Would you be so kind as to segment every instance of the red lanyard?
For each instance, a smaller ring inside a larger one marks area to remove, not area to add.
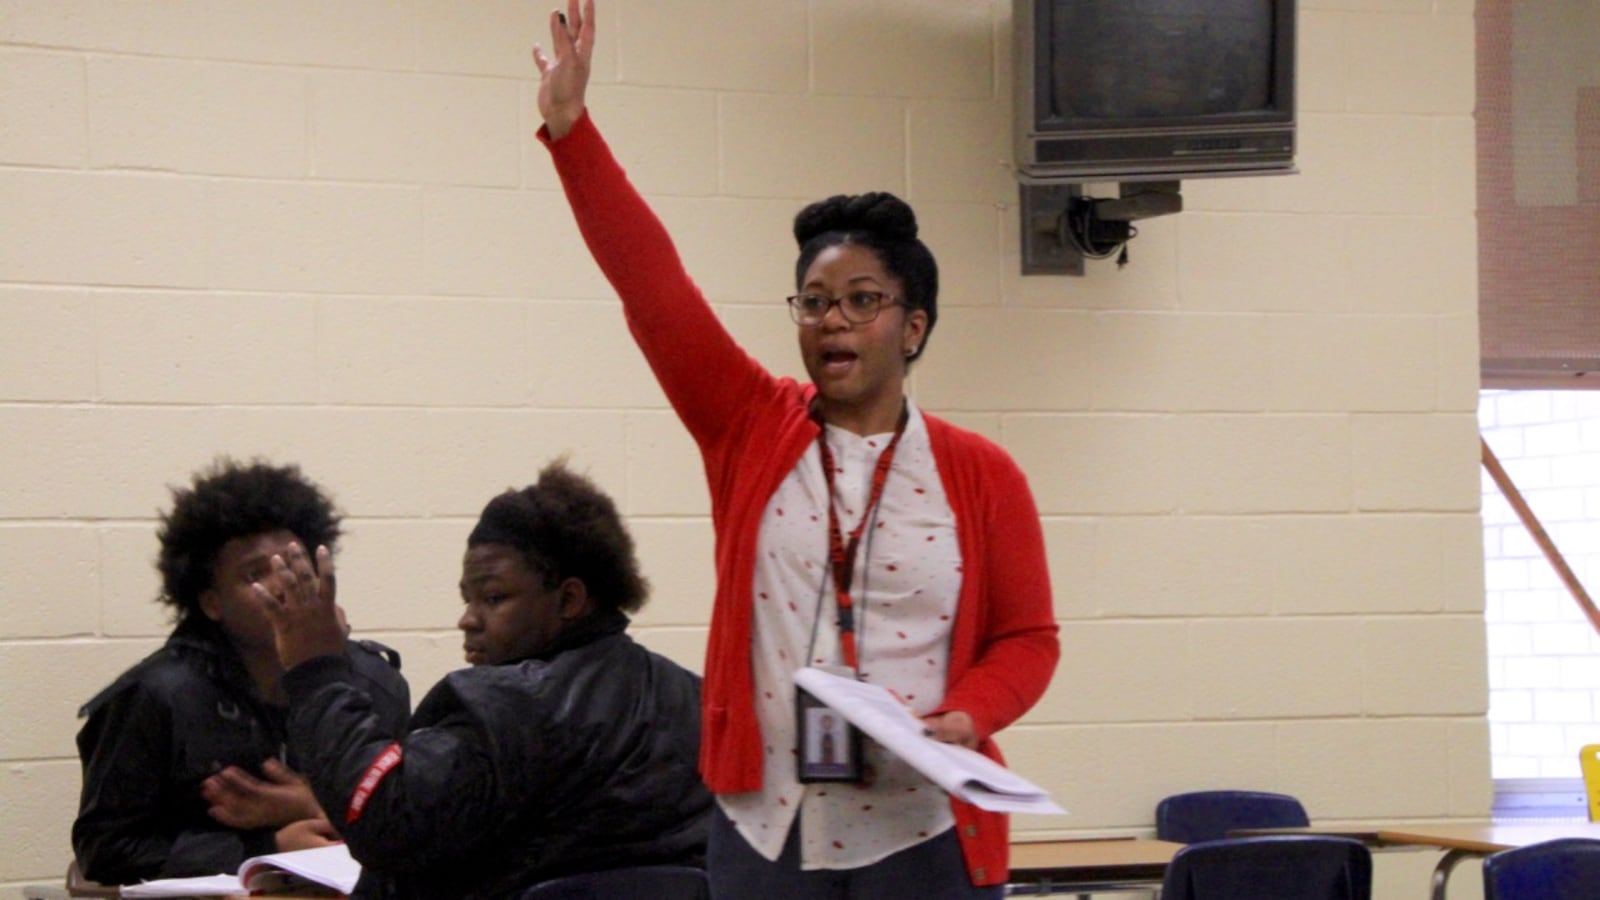
[[[829,559],[834,581],[841,649],[845,664],[859,672],[855,634],[854,612],[850,592],[860,539],[864,529],[880,502],[897,446],[903,434],[909,418],[908,410],[903,407],[896,429],[890,442],[880,455],[874,467],[870,494],[860,519],[851,531],[847,543],[842,535],[834,498],[835,488],[835,464],[833,455],[827,443],[825,427],[819,434],[819,447],[824,475],[828,491],[829,533]]]

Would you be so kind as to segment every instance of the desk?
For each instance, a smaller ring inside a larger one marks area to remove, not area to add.
[[[1380,828],[1377,833],[1378,846],[1412,846],[1440,848],[1446,851],[1434,869],[1430,896],[1435,900],[1444,900],[1449,876],[1459,862],[1468,857],[1480,857],[1506,850],[1559,838],[1574,837],[1600,839],[1600,823],[1574,822],[1536,825],[1518,825],[1485,823],[1432,825],[1400,828]]]
[[[1315,826],[1301,826],[1299,827],[1278,827],[1244,828],[1228,830],[1226,837],[1231,838],[1296,835],[1334,837],[1342,837],[1359,841],[1371,848],[1378,848],[1382,846],[1379,838],[1380,830],[1376,827],[1351,828],[1347,827]]]
[[[1010,885],[1037,888],[1032,891],[1016,891],[1015,894],[1082,893],[1137,890],[1146,891],[1160,887],[1168,864],[1183,844],[1156,840],[1125,838],[1099,838],[1012,843],[1010,850]]]

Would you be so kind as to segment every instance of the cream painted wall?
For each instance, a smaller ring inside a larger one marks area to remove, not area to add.
[[[1016,767],[1054,789],[1073,816],[1017,820],[1035,833],[1148,833],[1159,797],[1192,788],[1244,786],[1297,793],[1320,823],[1483,817],[1490,795],[1477,457],[1472,4],[1469,0],[1308,0],[1301,5],[1300,175],[1186,182],[1186,212],[1144,223],[1126,270],[1097,262],[1085,278],[1020,277],[1009,145],[1010,4],[1002,0],[608,0],[601,8],[594,114],[736,335],[775,369],[799,375],[791,327],[778,304],[792,274],[788,221],[801,203],[832,192],[887,188],[912,200],[945,271],[942,321],[913,384],[919,403],[1004,442],[1028,472],[1045,520],[1065,654],[1049,696],[1001,740]],[[0,558],[0,886],[54,879],[65,865],[78,781],[74,709],[160,641],[166,626],[153,598],[153,519],[172,486],[219,452],[300,462],[351,516],[340,561],[342,594],[356,628],[401,648],[417,695],[458,662],[455,581],[466,527],[484,500],[566,452],[621,500],[657,591],[637,628],[644,641],[698,669],[712,590],[707,508],[697,458],[626,337],[615,302],[581,246],[534,131],[532,43],[549,4],[506,0],[150,0],[0,0]],[[1431,854],[1381,855],[1379,897],[1421,895]]]

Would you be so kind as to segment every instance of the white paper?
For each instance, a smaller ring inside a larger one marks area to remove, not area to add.
[[[124,898],[203,897],[218,896],[233,896],[245,894],[246,890],[236,875],[220,875],[161,879],[120,887],[120,896]]]
[[[352,858],[346,845],[339,843],[323,847],[264,855],[246,860],[239,868],[240,875],[223,875],[162,879],[121,887],[121,896],[127,898],[202,897],[242,895],[250,892],[280,890],[291,885],[286,872],[310,882],[332,888],[346,895],[353,890],[361,872],[360,865]]]
[[[1048,792],[979,753],[957,745],[940,742],[926,736],[924,723],[887,689],[813,668],[804,668],[795,673],[796,683],[850,721],[871,738],[948,792],[983,809],[999,812],[1065,815],[1066,811],[1050,799]]]
[[[275,870],[292,873],[304,880],[336,889],[348,895],[354,888],[361,874],[361,867],[352,857],[346,844],[338,843],[322,847],[267,855],[246,860],[240,867],[240,877],[251,891],[274,890],[284,887],[283,880],[275,876]]]

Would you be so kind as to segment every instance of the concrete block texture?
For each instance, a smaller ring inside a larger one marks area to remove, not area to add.
[[[422,284],[423,204],[419,188],[299,182],[225,181],[211,182],[207,187],[205,226],[209,280],[214,287],[285,292],[412,293]]]
[[[521,179],[521,124],[518,115],[521,94],[517,81],[501,78],[389,72],[318,70],[309,76],[309,120],[312,126],[311,170],[316,177],[332,180],[431,183],[516,187]]]
[[[95,315],[92,333],[100,398],[109,403],[164,403],[197,404],[240,403],[310,403],[318,398],[317,304],[310,297],[278,294],[229,294],[214,292],[103,291],[95,294]],[[262,328],[262,321],[271,321],[274,327]]]
[[[665,196],[710,196],[718,193],[719,167],[717,116],[719,94],[708,90],[669,90],[622,86],[597,86],[594,92],[597,121],[613,141],[633,181],[644,191]],[[535,185],[548,179],[555,185],[546,147],[530,142],[530,169]],[[532,121],[537,121],[536,91],[529,91],[529,111]]]
[[[65,401],[97,397],[97,387],[94,354],[82,352],[94,342],[95,304],[90,294],[78,288],[41,289],[0,287],[0,392],[10,401]]]
[[[103,3],[96,0],[17,0],[6,3],[5,18],[0,21],[0,40],[7,44],[58,47],[81,51],[101,51],[139,55],[182,57],[196,55],[206,44],[208,20],[205,0],[171,0],[155,3]]]
[[[98,545],[94,528],[80,524],[16,525],[0,528],[0,570],[31,588],[29,593],[12,597],[13,612],[3,621],[3,639],[85,636],[98,634]]]
[[[7,852],[8,878],[58,885],[65,874],[71,854],[68,836],[76,805],[62,802],[62,797],[75,797],[79,789],[80,771],[76,761],[51,760],[11,764],[0,769],[0,798],[13,825],[7,832],[12,840]]]
[[[416,63],[418,15],[415,4],[398,0],[354,0],[348,3],[326,4],[311,0],[276,0],[270,3],[257,3],[250,0],[205,0],[201,5],[206,23],[205,54],[212,57],[294,65],[351,67],[367,69],[412,68]]]
[[[1295,792],[1324,822],[1481,817],[1490,806],[1484,580],[1516,581],[1526,603],[1546,603],[1553,587],[1525,568],[1485,570],[1478,518],[1476,165],[1471,4],[1458,0],[1319,0],[1302,4],[1299,175],[1184,181],[1185,213],[1141,221],[1126,266],[1091,260],[1083,277],[1022,275],[1011,141],[1012,21],[1006,0],[770,0],[601,0],[591,105],[595,120],[673,236],[686,267],[737,341],[778,375],[805,379],[783,298],[795,289],[793,215],[830,194],[889,189],[909,199],[941,267],[940,323],[906,387],[921,407],[1001,443],[1026,474],[1042,517],[1064,656],[1044,700],[999,739],[1015,768],[1057,792],[1071,818],[1018,817],[1018,833],[1149,833],[1160,796],[1206,786]],[[461,662],[458,583],[464,538],[485,501],[563,455],[610,491],[627,517],[656,596],[634,623],[640,641],[700,670],[715,587],[709,500],[699,455],[633,345],[614,292],[591,261],[540,143],[532,44],[549,44],[549,3],[429,0],[0,0],[0,435],[0,721],[0,886],[59,879],[77,791],[76,708],[165,637],[171,618],[157,599],[155,528],[173,487],[220,455],[299,463],[348,516],[339,558],[341,596],[356,632],[399,648],[416,697]],[[1509,673],[1515,685],[1562,672]]]
[[[309,142],[306,77],[302,71],[267,66],[192,60],[112,56],[88,60],[88,116],[92,165],[97,168],[146,170],[260,177],[297,178],[306,175]]]
[[[0,208],[6,209],[8,220],[28,226],[9,228],[7,240],[0,243],[0,268],[11,282],[60,285],[125,285],[197,288],[207,285],[208,204],[205,183],[192,179],[145,173],[95,173],[37,169],[0,169]]]
[[[619,57],[619,73],[624,82],[655,87],[702,88],[731,92],[791,96],[807,92],[814,42],[810,37],[808,3],[798,0],[775,0],[763,4],[758,15],[738,0],[676,0],[670,3],[638,2],[616,3],[620,20],[612,29],[610,41]]]
[[[462,299],[448,304],[426,296],[382,297],[321,297],[316,303],[314,326],[294,335],[295,343],[314,352],[317,397],[328,403],[361,405],[451,407],[511,407],[526,404],[537,389],[530,366],[531,348],[539,345],[527,303],[512,300]]]
[[[772,97],[746,93],[730,93],[721,99],[719,126],[722,136],[722,191],[744,195],[819,198],[835,193],[856,193],[879,190],[905,195],[907,178],[907,103],[895,97],[808,95],[787,97],[775,104]],[[828,128],[818,130],[816,122],[829,122]]]
[[[85,61],[78,55],[7,50],[0,51],[0,83],[8,86],[0,99],[0,160],[8,164],[33,164],[63,166],[83,165],[89,144],[85,126]]]

